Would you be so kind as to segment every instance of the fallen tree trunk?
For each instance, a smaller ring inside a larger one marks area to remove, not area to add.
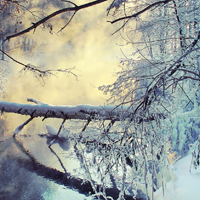
[[[52,118],[71,119],[75,119],[88,120],[89,118],[96,119],[100,119],[109,120],[114,119],[117,121],[121,120],[119,119],[120,113],[123,111],[120,109],[116,109],[115,110],[116,106],[94,106],[88,105],[66,106],[56,106],[48,104],[43,104],[43,103],[35,105],[27,104],[21,104],[8,102],[4,102],[0,101],[0,107],[1,113],[7,112],[10,113],[14,113],[29,116],[33,118],[37,117]]]

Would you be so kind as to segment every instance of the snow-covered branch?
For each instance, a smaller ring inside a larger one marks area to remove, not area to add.
[[[117,107],[113,106],[96,106],[88,105],[66,106],[56,106],[48,104],[39,104],[35,105],[27,104],[21,104],[1,101],[0,104],[0,109],[2,113],[5,112],[31,116],[33,118],[37,117],[52,118],[73,119],[79,119],[86,120],[90,118],[96,119],[97,118],[101,118],[105,120],[116,119],[114,120],[119,120],[118,116],[121,110],[120,108],[116,109],[115,108]]]

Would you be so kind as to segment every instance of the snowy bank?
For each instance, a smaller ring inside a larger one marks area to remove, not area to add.
[[[191,170],[191,174],[190,171],[189,173],[192,156],[191,154],[181,159],[174,165],[172,165],[172,170],[173,175],[174,175],[172,180],[166,184],[165,193],[164,197],[163,195],[162,190],[162,188],[161,188],[155,192],[155,200],[195,200],[200,199],[200,168],[194,169]]]

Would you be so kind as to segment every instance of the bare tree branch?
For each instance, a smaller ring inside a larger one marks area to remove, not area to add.
[[[65,24],[65,26],[60,29],[57,33],[61,32],[67,25],[68,27],[68,25],[71,21],[75,15],[76,13],[76,11],[75,11],[68,22]]]
[[[34,117],[30,117],[29,119],[22,124],[17,127],[14,131],[13,134],[16,135],[23,129],[25,125],[26,125],[31,121],[35,118]]]
[[[75,13],[80,10],[86,8],[102,3],[108,0],[98,0],[96,1],[91,2],[78,6],[76,6],[73,2],[74,7],[69,7],[58,10],[49,15],[35,23],[32,23],[33,25],[26,29],[22,31],[12,35],[6,37],[6,38],[3,42],[7,41],[8,40],[19,36],[29,32],[32,30],[37,28],[37,27],[45,22],[50,19],[56,16],[65,12],[74,11],[75,11]],[[72,3],[71,1],[70,3]]]
[[[166,0],[164,1],[159,1],[152,4],[148,6],[142,10],[132,15],[127,16],[116,19],[112,21],[107,21],[110,22],[112,24],[122,20],[129,19],[135,17],[136,17],[150,9],[155,6],[161,4],[165,4],[170,2],[171,1],[173,0]]]
[[[0,51],[1,51],[3,55],[5,55],[10,59],[20,65],[24,66],[21,71],[22,72],[27,70],[34,73],[38,78],[40,78],[50,75],[55,75],[55,73],[59,72],[71,74],[77,79],[77,75],[76,74],[72,72],[75,68],[76,67],[70,68],[62,69],[48,70],[50,69],[46,70],[43,70],[38,67],[35,66],[30,64],[29,62],[29,64],[25,64],[15,59],[11,56],[9,55],[4,51],[0,49]]]

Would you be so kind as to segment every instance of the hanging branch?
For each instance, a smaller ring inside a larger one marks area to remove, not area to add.
[[[68,25],[72,20],[76,13],[76,11],[75,11],[68,22],[60,29],[57,33],[61,32],[67,25],[68,27]]]
[[[26,125],[31,121],[35,118],[34,117],[30,117],[29,119],[22,124],[20,125],[14,130],[13,135],[14,136],[18,134],[24,127]]]
[[[19,36],[29,32],[32,30],[35,30],[36,28],[50,19],[56,16],[65,12],[75,11],[74,12],[72,16],[68,22],[59,32],[62,30],[70,23],[74,16],[79,10],[87,8],[104,2],[108,0],[97,0],[79,6],[74,3],[70,1],[64,1],[71,4],[75,7],[69,7],[58,10],[54,12],[47,16],[35,23],[32,22],[33,25],[28,28],[24,30],[6,37],[6,38],[3,42],[3,43],[8,40]],[[163,1],[159,1],[152,4],[148,6],[142,10],[132,15],[127,16],[123,17],[117,19],[112,21],[107,21],[110,22],[112,24],[117,22],[123,20],[127,19],[127,20],[122,27],[116,31],[116,32],[120,30],[120,29],[125,26],[125,24],[130,20],[128,19],[132,18],[136,17],[150,9],[155,6],[161,4],[165,4],[170,2],[173,0],[167,0]]]
[[[91,121],[91,119],[90,117],[87,121],[87,122],[83,128],[81,132],[84,132],[88,126]]]
[[[32,30],[35,30],[36,28],[50,19],[58,15],[66,12],[75,11],[74,15],[77,11],[78,11],[82,9],[83,9],[99,4],[104,2],[108,0],[98,0],[91,2],[78,6],[72,2],[68,1],[65,1],[74,5],[74,7],[69,7],[58,10],[54,12],[47,16],[35,23],[32,22],[33,25],[26,29],[22,31],[12,35],[6,37],[6,39],[2,42],[4,42],[8,40],[19,36],[29,32]]]
[[[66,118],[64,118],[62,124],[61,124],[57,134],[51,142],[50,142],[49,147],[52,151],[51,146],[51,145],[55,143],[55,142],[58,138],[61,131],[66,120]]]
[[[77,80],[77,75],[72,72],[75,68],[76,67],[63,69],[47,70],[43,70],[38,67],[35,66],[29,63],[30,64],[25,64],[15,59],[9,55],[4,51],[0,49],[0,52],[2,52],[2,54],[7,56],[10,59],[18,64],[23,66],[23,68],[19,71],[21,72],[28,71],[34,73],[34,74],[37,78],[41,78],[45,77],[49,75],[55,75],[55,74],[60,72],[63,73],[72,74]]]
[[[126,20],[127,19],[129,20],[130,18],[134,18],[145,12],[153,7],[157,6],[156,5],[169,3],[169,2],[173,0],[166,0],[164,1],[159,1],[152,4],[151,4],[142,10],[132,15],[127,16],[116,19],[112,21],[107,21],[110,22],[112,24],[122,20]],[[127,23],[126,21],[125,23]]]
[[[73,7],[69,7],[58,10],[54,12],[35,23],[32,22],[32,26],[29,27],[17,33],[7,36],[1,45],[2,47],[2,49],[0,49],[0,52],[2,52],[2,57],[3,59],[5,54],[9,59],[10,59],[18,64],[22,65],[23,67],[24,68],[20,71],[22,72],[23,71],[29,70],[27,71],[33,72],[37,79],[42,80],[41,84],[43,84],[43,77],[50,75],[54,75],[59,72],[70,74],[74,75],[77,80],[77,78],[76,74],[74,74],[72,70],[75,68],[62,69],[50,70],[41,70],[40,68],[30,64],[25,64],[19,61],[18,61],[9,55],[3,50],[4,45],[4,41],[5,42],[13,38],[20,36],[33,30],[35,31],[37,27],[44,23],[50,19],[56,16],[65,12],[75,11],[74,12],[72,16],[69,20],[64,27],[63,26],[59,32],[63,30],[71,21],[75,15],[77,11],[86,8],[102,3],[108,0],[98,0],[96,1],[91,2],[78,6],[74,3],[70,1],[64,1],[73,5]],[[15,3],[17,2],[12,2]]]

